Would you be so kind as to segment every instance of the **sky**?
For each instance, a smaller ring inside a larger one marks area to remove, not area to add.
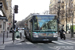
[[[47,10],[49,10],[49,8],[50,0],[12,0],[12,9],[14,9],[14,5],[18,5],[18,12],[19,13],[15,14],[15,20],[20,21],[24,19],[31,13],[38,13],[42,14],[43,13]]]

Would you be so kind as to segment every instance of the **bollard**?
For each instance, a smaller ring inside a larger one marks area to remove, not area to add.
[[[3,45],[4,43],[4,34],[5,34],[3,30]]]
[[[16,31],[12,30],[12,39],[14,43],[15,37],[15,32]]]
[[[8,37],[8,30],[7,32],[7,39]]]

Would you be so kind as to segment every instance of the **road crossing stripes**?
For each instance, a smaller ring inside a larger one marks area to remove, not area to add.
[[[75,45],[75,41],[62,40],[57,40],[59,41],[52,41],[52,43],[47,43],[48,44],[53,45],[51,44],[56,45]],[[17,42],[19,43],[16,42],[14,43],[10,41],[9,46],[11,42],[12,43],[15,45],[24,45],[22,44],[26,45],[24,44],[31,45],[36,45],[34,44],[38,45],[36,44],[41,45],[46,45],[46,43],[39,43],[35,43],[35,44],[29,41],[26,41],[22,43],[23,42]],[[0,48],[0,49],[4,49],[6,44],[7,44],[9,43],[5,43],[5,45],[1,45]]]
[[[65,44],[74,45],[72,43],[64,41],[58,41]]]
[[[4,49],[5,47],[5,45],[0,45],[0,49]]]
[[[64,41],[61,40],[57,41],[51,41],[54,43],[64,45],[75,45],[75,42],[73,41]]]
[[[66,41],[60,40],[58,41],[52,41],[52,43],[46,43],[49,44],[54,44],[65,45],[75,45],[75,42],[73,41]],[[24,43],[26,44],[35,44],[33,43],[28,41],[26,42]],[[35,43],[38,44],[45,44],[43,43]]]
[[[63,43],[59,43],[58,41],[51,41],[54,43],[58,44],[62,44],[63,46]]]
[[[47,45],[45,44],[54,45],[75,45],[75,42],[73,41],[63,40],[60,40],[56,41],[52,41],[52,43],[38,43],[40,42],[33,44],[35,43],[29,42],[31,41],[20,42],[16,42],[14,43],[10,41],[9,46],[11,42],[13,44],[16,45],[38,45],[36,44],[41,45]],[[4,44],[3,46],[0,46],[0,49],[4,49],[5,48]],[[5,45],[8,45],[8,43],[5,43]]]
[[[24,42],[27,44],[32,44],[34,43],[28,42]]]
[[[75,45],[75,41],[67,41],[67,43],[71,43],[71,44]]]
[[[75,45],[75,42],[73,41],[63,40],[59,40],[57,41],[52,41],[52,43],[46,43],[48,44],[52,44],[57,45],[55,44],[62,45]],[[23,42],[16,42],[13,44],[19,45],[26,44],[35,44],[33,43],[29,41],[24,41],[26,42],[21,43]],[[43,44],[47,44],[45,43],[38,43],[40,42],[36,43],[34,43],[40,45]],[[12,43],[14,42],[11,42],[8,44]],[[9,43],[4,43],[7,44]]]

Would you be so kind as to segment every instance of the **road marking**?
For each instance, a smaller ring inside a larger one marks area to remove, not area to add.
[[[28,42],[24,42],[27,44],[32,44],[34,43]]]
[[[10,42],[6,42],[3,44],[10,44],[14,42],[12,41],[8,41]]]
[[[5,45],[0,45],[0,49],[5,49]]]
[[[53,43],[65,45],[67,44],[70,45],[75,45],[75,42],[69,41],[64,41],[58,40],[60,41],[52,41]]]
[[[22,45],[22,43],[18,43],[15,45]]]
[[[73,41],[69,41],[67,42],[75,44],[75,42]]]
[[[58,44],[62,44],[63,46],[63,43],[59,43],[59,41],[51,41],[54,43]]]
[[[66,42],[67,41],[58,41],[65,44],[74,45],[74,44]]]

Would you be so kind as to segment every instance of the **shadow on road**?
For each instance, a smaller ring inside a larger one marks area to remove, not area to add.
[[[47,44],[50,43],[54,43],[51,41],[32,41],[28,39],[26,39],[20,42],[28,42],[28,41],[34,44],[41,43]]]

